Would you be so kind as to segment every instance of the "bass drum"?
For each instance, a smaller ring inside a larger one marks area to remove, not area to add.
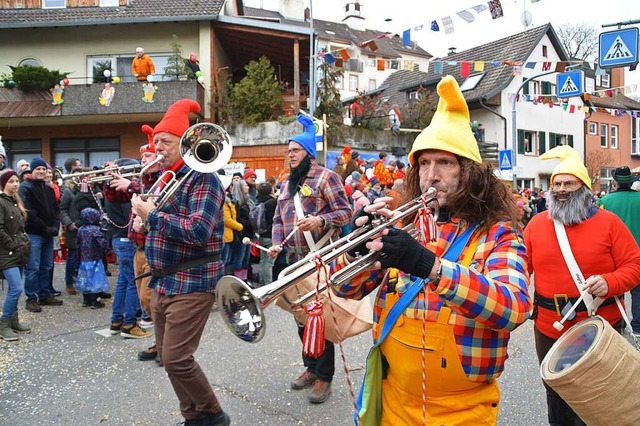
[[[573,326],[556,341],[543,360],[540,367],[540,373],[544,381],[566,401],[585,423],[591,426],[604,425],[640,425],[640,406],[638,398],[640,394],[640,353],[602,317],[594,316]]]

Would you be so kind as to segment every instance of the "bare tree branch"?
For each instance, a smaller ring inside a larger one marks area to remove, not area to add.
[[[560,26],[557,32],[558,36],[563,47],[570,59],[576,59],[586,61],[592,61],[596,59],[598,54],[598,33],[596,28],[584,23],[578,23],[576,24],[564,24]]]

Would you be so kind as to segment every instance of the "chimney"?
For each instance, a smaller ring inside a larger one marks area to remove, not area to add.
[[[343,22],[353,29],[363,31],[365,30],[365,20],[362,14],[362,4],[358,1],[353,2],[348,2],[345,7],[345,17],[343,20]]]
[[[458,48],[454,47],[449,47],[448,50],[449,50],[448,55],[452,55],[457,53],[456,50]]]

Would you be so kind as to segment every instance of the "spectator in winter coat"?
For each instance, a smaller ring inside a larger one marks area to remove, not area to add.
[[[147,81],[148,76],[155,73],[155,66],[152,60],[149,56],[144,53],[144,49],[141,47],[136,47],[136,55],[133,60],[131,66],[132,75],[139,81]]]

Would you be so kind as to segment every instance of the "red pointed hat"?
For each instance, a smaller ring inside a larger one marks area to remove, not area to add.
[[[150,126],[146,124],[142,125],[142,132],[146,134],[148,139],[148,143],[140,147],[140,154],[147,153],[145,152],[155,153],[155,145],[153,140],[153,136],[154,130],[151,126]]]
[[[190,126],[189,117],[189,113],[199,113],[201,110],[200,105],[196,102],[190,99],[181,99],[169,107],[163,118],[155,127],[153,133],[154,137],[157,133],[166,132],[181,137]]]

